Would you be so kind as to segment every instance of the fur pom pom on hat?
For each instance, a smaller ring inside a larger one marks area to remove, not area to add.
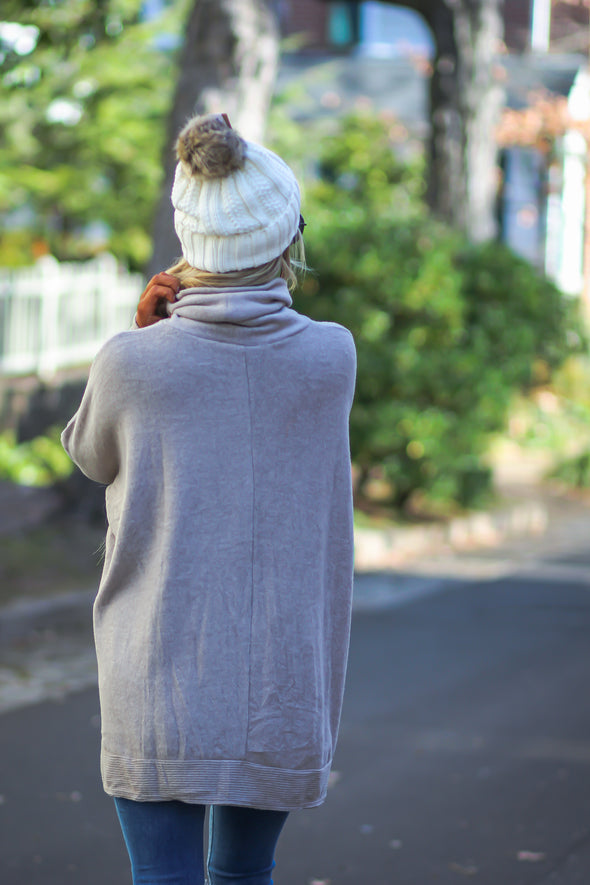
[[[259,266],[279,256],[291,243],[298,229],[300,210],[300,192],[295,176],[287,164],[270,150],[241,138],[220,115],[206,115],[191,119],[179,134],[176,147],[178,162],[171,198],[175,210],[174,217],[175,230],[180,240],[184,258],[194,267],[214,273],[234,271]]]
[[[179,134],[176,145],[177,158],[188,166],[192,175],[208,178],[224,177],[243,167],[246,153],[246,144],[233,128],[228,127],[224,119],[215,114],[191,120]]]

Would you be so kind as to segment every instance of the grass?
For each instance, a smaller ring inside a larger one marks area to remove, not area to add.
[[[0,537],[0,607],[22,598],[45,598],[76,590],[89,589],[98,585],[102,564],[102,546],[105,531],[100,527],[90,526],[79,520],[62,518],[30,531]]]

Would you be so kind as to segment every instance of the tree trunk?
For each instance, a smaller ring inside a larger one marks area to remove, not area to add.
[[[169,266],[180,254],[180,245],[174,230],[170,196],[176,163],[174,148],[177,134],[188,119],[196,113],[226,112],[236,129],[249,140],[260,141],[263,136],[267,113],[274,86],[278,63],[279,38],[277,18],[272,0],[195,0],[187,20],[185,41],[181,55],[178,81],[167,128],[168,134],[163,163],[165,173],[154,225],[154,244],[152,257],[146,269],[148,278]]]
[[[431,126],[428,200],[436,214],[467,233],[473,241],[492,239],[497,233],[496,209],[497,189],[497,149],[495,133],[504,99],[504,91],[496,72],[496,56],[503,33],[502,0],[408,0],[404,4],[422,13],[433,31],[436,45],[436,51],[431,82]]]
[[[391,0],[383,1],[410,8],[421,14],[432,30],[436,48],[430,92],[430,136],[427,198],[435,214],[464,231],[475,241],[490,239],[496,235],[497,149],[494,132],[504,99],[504,91],[495,75],[495,58],[503,33],[502,0],[401,0],[398,4]]]
[[[432,81],[432,93],[439,92],[444,81],[447,89],[452,84],[450,99],[441,103],[443,125],[439,127],[433,117],[433,147],[437,141],[432,159],[433,165],[438,167],[436,173],[440,191],[453,187],[458,191],[456,198],[450,197],[451,211],[448,216],[453,223],[463,228],[474,241],[488,240],[496,235],[497,165],[497,148],[495,132],[504,98],[504,90],[495,75],[495,59],[502,33],[502,21],[500,11],[500,0],[464,0],[452,11],[456,67],[453,72],[445,62],[446,50],[453,46],[441,41]],[[445,143],[449,145],[451,155],[455,149],[450,143],[456,136],[459,140],[456,151],[461,157],[460,169],[451,167],[451,174],[447,180],[446,171]],[[446,139],[444,122],[444,110],[456,119]]]

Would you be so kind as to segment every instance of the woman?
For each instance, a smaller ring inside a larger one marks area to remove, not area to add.
[[[101,769],[105,791],[114,797],[131,860],[134,885],[203,883],[202,829],[206,807],[211,807],[208,871],[211,884],[269,885],[276,842],[289,811],[319,805],[325,797],[341,709],[350,625],[353,544],[348,419],[354,389],[355,351],[350,333],[337,324],[315,322],[293,311],[287,281],[292,278],[289,250],[301,243],[300,191],[291,169],[271,151],[243,140],[220,115],[191,119],[177,142],[178,163],[172,197],[183,258],[172,269],[153,278],[141,298],[134,329],[109,339],[96,358],[80,408],[63,433],[63,446],[86,475],[105,486],[108,524],[104,570],[93,610],[102,721]]]

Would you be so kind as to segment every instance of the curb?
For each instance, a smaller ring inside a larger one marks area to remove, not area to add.
[[[430,592],[432,581],[425,582],[423,590],[415,586],[416,578],[409,583],[408,577],[394,574],[381,575],[378,585],[367,584],[367,580],[375,572],[391,572],[422,556],[496,546],[508,537],[541,535],[549,526],[549,514],[546,506],[538,501],[530,500],[490,512],[477,513],[454,519],[443,525],[437,525],[373,529],[355,528],[355,573],[358,583],[354,606],[355,610],[370,608],[394,597],[404,597],[406,593]],[[49,630],[90,629],[95,588],[59,595],[48,599],[22,599],[0,609],[0,643],[13,642],[33,634]]]
[[[46,599],[24,599],[10,604],[0,609],[0,643],[16,641],[30,634],[49,630],[89,628],[91,624],[92,606],[97,590],[76,591]]]
[[[528,535],[540,535],[547,530],[549,523],[549,511],[541,501],[530,500],[489,512],[476,513],[454,519],[445,524],[423,526],[377,529],[355,528],[355,572],[395,569],[419,556],[471,550],[482,547],[495,547],[507,538]]]

